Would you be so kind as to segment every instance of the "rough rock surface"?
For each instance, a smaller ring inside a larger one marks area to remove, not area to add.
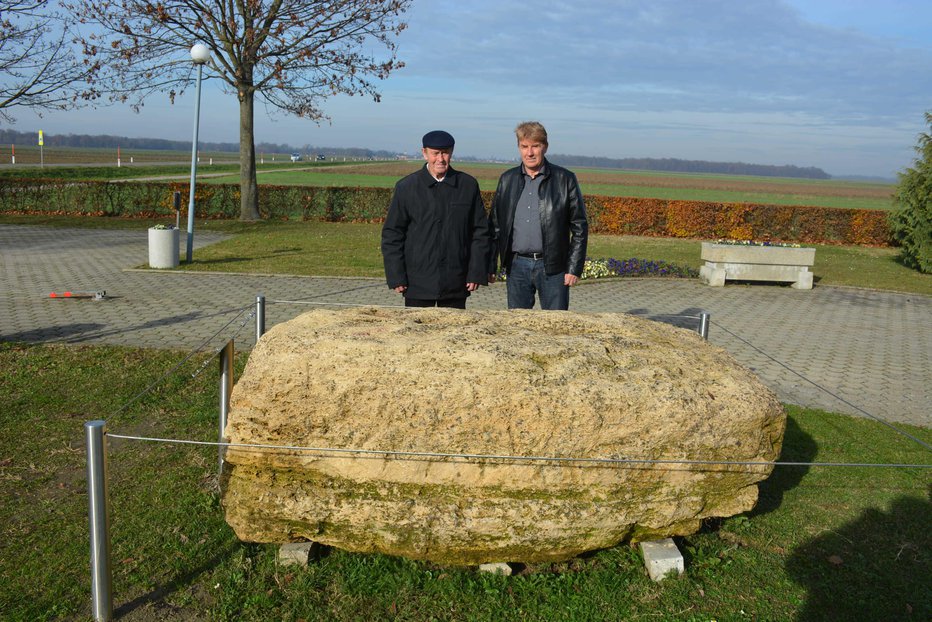
[[[230,448],[223,480],[223,499],[227,521],[242,540],[275,543],[311,540],[354,551],[381,552],[448,564],[560,560],[618,543],[694,533],[703,518],[729,516],[752,509],[757,499],[757,483],[768,476],[770,467],[462,458],[382,454],[393,452],[645,460],[770,461],[778,458],[786,419],[775,395],[728,355],[693,332],[622,314],[522,311],[393,310],[364,308],[338,311],[316,310],[274,327],[261,339],[234,389],[226,434],[232,443],[365,450],[369,453]]]

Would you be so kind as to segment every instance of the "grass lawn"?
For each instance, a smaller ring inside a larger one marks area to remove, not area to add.
[[[637,550],[624,545],[563,563],[534,565],[509,578],[381,556],[332,551],[306,569],[276,567],[274,546],[240,543],[225,524],[217,488],[215,448],[111,439],[110,482],[114,603],[119,620],[568,620],[926,620],[932,619],[930,470],[911,468],[779,467],[762,485],[759,506],[750,513],[708,523],[701,532],[677,541],[686,558],[687,575],[655,584],[648,579]],[[111,433],[208,441],[216,438],[218,367],[197,356],[136,402],[125,405],[183,357],[185,353],[112,347],[0,344],[0,400],[6,413],[0,435],[0,611],[4,620],[88,619],[90,600],[83,424],[90,419],[106,419]],[[791,407],[781,461],[932,464],[929,451],[873,421]],[[930,429],[902,427],[927,442],[932,442]],[[237,374],[245,361],[237,357]]]
[[[336,276],[384,276],[379,248],[381,224],[359,223],[206,221],[196,223],[195,231],[215,231],[234,234],[231,239],[200,249],[191,265],[181,264],[181,270]],[[817,249],[814,270],[816,285],[839,285],[932,295],[932,276],[905,267],[897,261],[898,250],[890,248],[814,245]],[[701,266],[699,241],[671,238],[595,235],[590,238],[588,257],[601,258],[660,260],[697,269]],[[134,229],[143,230],[157,221],[116,218],[0,215],[0,224],[26,224],[54,226]]]
[[[383,271],[379,244],[381,224],[365,224],[303,222],[246,224],[234,238],[201,249],[192,265],[182,265],[181,269],[313,275],[367,276],[382,277]],[[816,246],[815,278],[818,285],[844,285],[932,295],[932,276],[905,267],[896,261],[897,250],[887,248]],[[697,269],[702,265],[699,240],[597,235],[591,237],[588,252],[590,258],[601,258],[661,260]]]
[[[182,154],[173,161],[157,159],[140,159],[132,165],[128,164],[128,156],[123,160],[127,163],[120,167],[110,166],[96,160],[89,160],[97,163],[92,165],[36,167],[15,167],[0,169],[0,178],[96,180],[102,181],[115,180],[160,179],[164,178],[179,181],[188,181],[190,177],[190,152],[186,156]],[[208,156],[202,156],[198,169],[198,183],[214,180],[213,175],[226,173],[225,183],[239,183],[239,166],[237,154],[226,154],[226,160],[217,159],[210,165]],[[328,162],[324,163],[311,162],[291,163],[285,155],[276,161],[256,162],[257,173],[275,175],[282,171],[292,175],[298,170],[304,171],[323,166],[329,167],[350,165],[359,163]],[[265,183],[264,178],[260,176],[260,182]]]

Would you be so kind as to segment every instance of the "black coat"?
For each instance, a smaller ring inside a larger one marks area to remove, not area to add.
[[[407,285],[405,296],[414,299],[433,300],[468,297],[466,282],[487,284],[491,239],[488,221],[477,182],[473,177],[450,168],[442,182],[436,182],[425,167],[397,182],[382,232],[381,246],[387,283],[390,288]]]
[[[577,276],[582,276],[586,254],[588,234],[588,224],[584,201],[576,176],[570,171],[545,160],[544,178],[539,187],[539,205],[545,269],[547,274],[570,273]],[[516,206],[524,186],[524,169],[520,166],[504,171],[499,180],[490,215],[494,243],[502,266],[510,271],[512,257],[511,244]],[[495,271],[494,260],[490,268]]]

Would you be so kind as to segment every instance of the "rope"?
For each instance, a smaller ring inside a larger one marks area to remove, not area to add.
[[[247,449],[267,449],[305,452],[391,456],[405,458],[444,458],[468,461],[487,461],[491,460],[521,462],[557,462],[625,465],[673,465],[726,466],[759,466],[763,467],[786,466],[863,467],[886,468],[916,468],[927,469],[932,468],[932,464],[906,464],[822,462],[766,461],[731,461],[671,459],[584,458],[548,456],[523,456],[484,454],[427,452],[335,448],[216,442],[122,435],[107,432],[108,436],[119,439],[141,441]]]
[[[718,323],[714,323],[714,325],[745,344],[788,371],[822,391],[861,413],[865,416],[888,427],[898,433],[912,440],[922,446],[926,449],[932,451],[932,446],[913,435],[868,412],[843,398],[828,389],[809,379],[782,362],[771,356],[762,350]]]
[[[111,417],[124,412],[130,406],[176,371],[183,365],[191,359],[202,350],[216,337],[231,324],[237,320],[244,312],[253,305],[249,305],[238,310],[238,312],[235,316],[216,332],[205,340],[189,354],[141,391],[131,398],[120,407],[111,413]],[[194,375],[195,377],[200,372],[213,357],[210,358],[201,367]]]
[[[444,458],[462,460],[481,460],[564,462],[633,465],[658,465],[671,464],[713,466],[814,466],[837,467],[912,468],[932,468],[932,465],[825,462],[787,462],[783,461],[763,462],[741,461],[675,460],[656,460],[613,458],[569,458],[538,456],[520,456],[423,452],[404,452],[385,450],[344,449],[312,447],[267,445],[252,445],[144,437],[109,434],[112,438],[179,444],[208,445],[222,447],[268,449],[325,453],[340,453],[418,458]],[[931,451],[932,446],[913,435],[898,428],[848,401],[804,376],[715,321],[714,325],[798,377],[871,419],[884,425]],[[111,417],[121,413],[186,363],[228,327],[240,318],[246,310],[252,309],[251,313],[242,320],[234,338],[256,313],[254,305],[250,304],[238,310],[236,315],[174,366],[112,413]],[[384,308],[407,308],[399,305],[369,305],[354,303],[279,300],[273,299],[265,302],[276,304],[317,305],[350,307],[369,306]],[[665,314],[653,314],[652,317],[700,319],[700,316]],[[195,377],[207,366],[213,355],[191,376]],[[368,285],[348,291],[373,287]]]
[[[266,303],[292,304],[299,305],[313,305],[332,306],[355,307],[359,307],[363,306],[368,307],[391,308],[408,308],[401,305],[368,304],[362,303],[349,303],[327,302],[305,301],[275,300],[267,300]]]

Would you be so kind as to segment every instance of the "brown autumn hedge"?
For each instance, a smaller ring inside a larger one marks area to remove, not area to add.
[[[745,239],[808,243],[887,246],[894,244],[889,228],[887,211],[693,201],[587,195],[585,199],[592,233],[603,234],[712,239]],[[0,213],[84,215],[151,218],[174,215],[172,197],[173,191],[180,191],[186,207],[189,183],[74,181],[0,178]],[[263,218],[277,220],[293,219],[338,222],[377,222],[384,219],[393,190],[386,188],[290,186],[261,185],[259,189],[260,212]],[[231,219],[239,217],[239,185],[201,184],[196,187],[196,217],[206,219]],[[483,201],[490,207],[494,192],[483,191]]]

